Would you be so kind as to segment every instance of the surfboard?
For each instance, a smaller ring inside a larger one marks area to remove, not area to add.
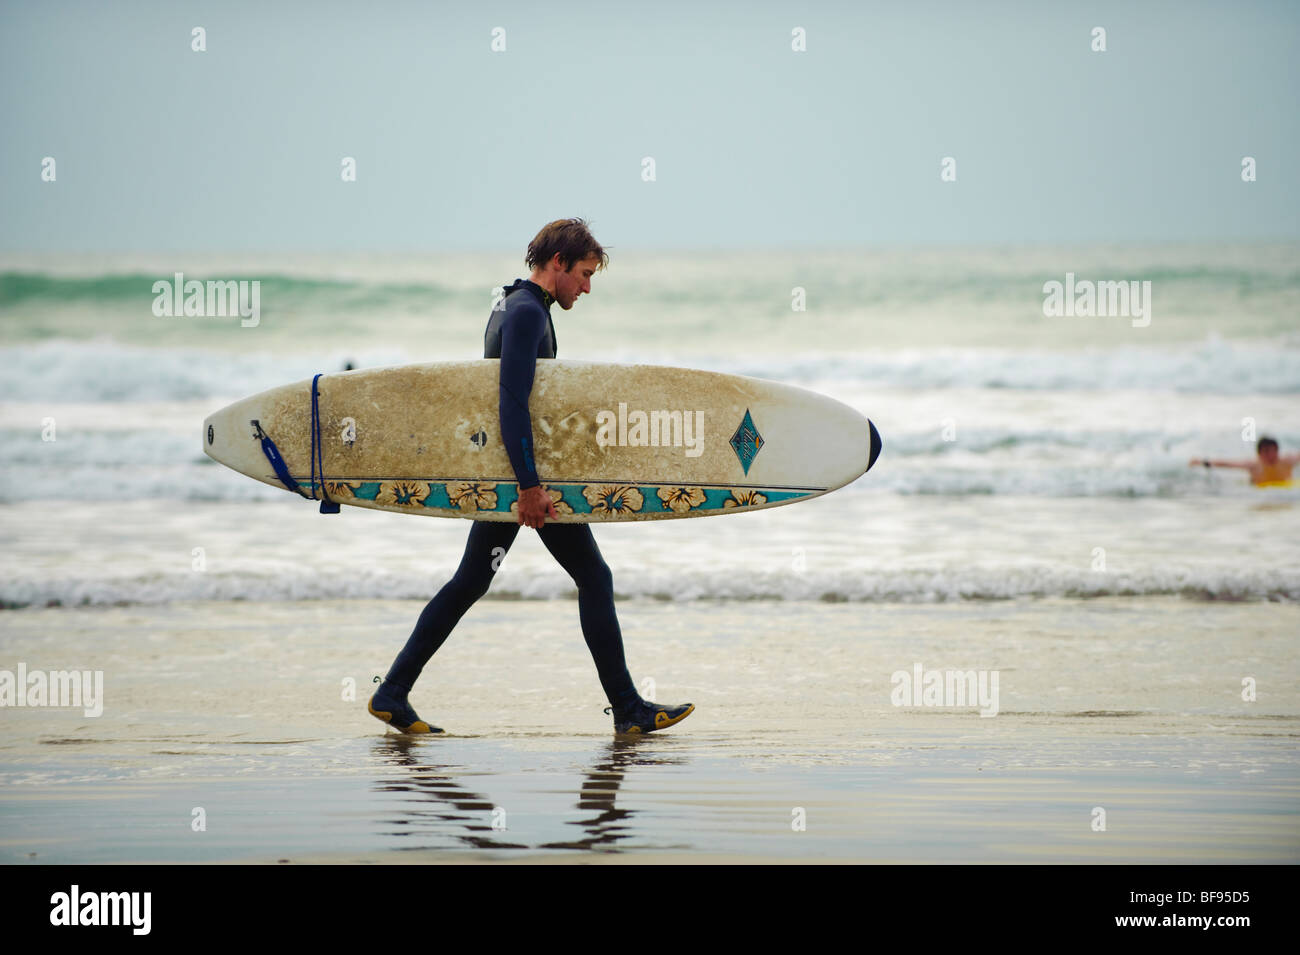
[[[874,425],[855,409],[821,394],[777,382],[716,372],[660,366],[538,359],[530,402],[536,471],[556,506],[558,523],[657,520],[740,513],[809,500],[846,485],[868,472],[880,455],[881,439]],[[203,423],[203,450],[209,457],[248,477],[316,499],[397,513],[517,522],[518,487],[500,432],[498,405],[499,360],[479,359],[332,373],[262,392],[213,413]]]

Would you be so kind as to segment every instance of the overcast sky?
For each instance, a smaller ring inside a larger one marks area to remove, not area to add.
[[[350,3],[4,2],[0,6],[0,249],[90,251],[513,250],[546,220],[575,214],[590,218],[603,241],[624,248],[690,249],[942,242],[1032,242],[1292,239],[1300,236],[1300,2],[936,3],[775,2]],[[357,182],[341,181],[342,158],[356,158]],[[1244,156],[1257,160],[1257,182],[1240,178]],[[1091,51],[1093,27],[1105,28],[1107,52]],[[955,158],[956,182],[939,178],[943,157]],[[191,50],[193,27],[205,28],[207,52]],[[55,158],[56,182],[41,181],[42,160]],[[791,50],[793,29],[806,30],[806,53]],[[655,182],[643,181],[644,158],[654,159]],[[504,29],[505,52],[491,49],[497,27]]]

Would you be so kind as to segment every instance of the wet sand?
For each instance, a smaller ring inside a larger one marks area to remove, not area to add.
[[[485,600],[476,605],[431,664],[412,697],[421,715],[449,730],[443,738],[406,738],[387,730],[363,710],[373,676],[384,672],[422,606],[414,601],[201,602],[146,606],[30,609],[0,613],[0,668],[103,670],[104,713],[90,718],[77,708],[0,708],[0,859],[8,863],[209,862],[1029,862],[1300,862],[1300,665],[1294,643],[1300,608],[1291,604],[1199,602],[1177,598],[1100,598],[913,605],[769,601],[619,602],[631,670],[645,695],[667,702],[693,701],[698,711],[677,727],[639,740],[614,739],[571,601]],[[998,671],[998,714],[981,718],[976,707],[893,706],[891,674],[923,668]],[[1256,680],[1257,701],[1242,701],[1242,679]],[[193,830],[197,807],[207,828]]]

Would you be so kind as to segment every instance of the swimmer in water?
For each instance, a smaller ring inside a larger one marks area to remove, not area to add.
[[[1188,463],[1192,466],[1238,468],[1248,470],[1251,476],[1251,484],[1258,486],[1283,486],[1291,484],[1294,465],[1300,461],[1300,454],[1280,456],[1278,441],[1266,436],[1260,438],[1257,444],[1257,459],[1244,461],[1193,459]]]

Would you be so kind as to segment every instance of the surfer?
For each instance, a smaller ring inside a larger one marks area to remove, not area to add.
[[[1278,443],[1274,438],[1263,436],[1257,441],[1257,459],[1236,461],[1228,460],[1193,459],[1188,463],[1193,466],[1236,468],[1249,470],[1252,484],[1259,487],[1280,486],[1290,486],[1294,465],[1300,461],[1300,454],[1280,456]]]
[[[568,311],[580,295],[590,293],[592,275],[608,265],[608,256],[579,218],[549,222],[530,243],[525,257],[532,275],[504,288],[504,298],[494,307],[485,331],[484,358],[500,358],[499,409],[502,437],[519,487],[518,522],[473,522],[459,569],[422,611],[414,630],[367,707],[372,715],[405,733],[440,733],[444,731],[419,718],[407,697],[425,665],[469,608],[485,593],[521,525],[536,529],[544,545],[577,584],[581,628],[613,715],[615,733],[647,733],[673,725],[693,712],[693,704],[666,706],[641,699],[627,670],[621,634],[614,607],[612,576],[597,547],[589,525],[546,523],[546,517],[557,517],[555,505],[561,495],[542,486],[534,464],[532,427],[528,406],[537,359],[556,357],[555,333],[549,310],[553,302]]]

